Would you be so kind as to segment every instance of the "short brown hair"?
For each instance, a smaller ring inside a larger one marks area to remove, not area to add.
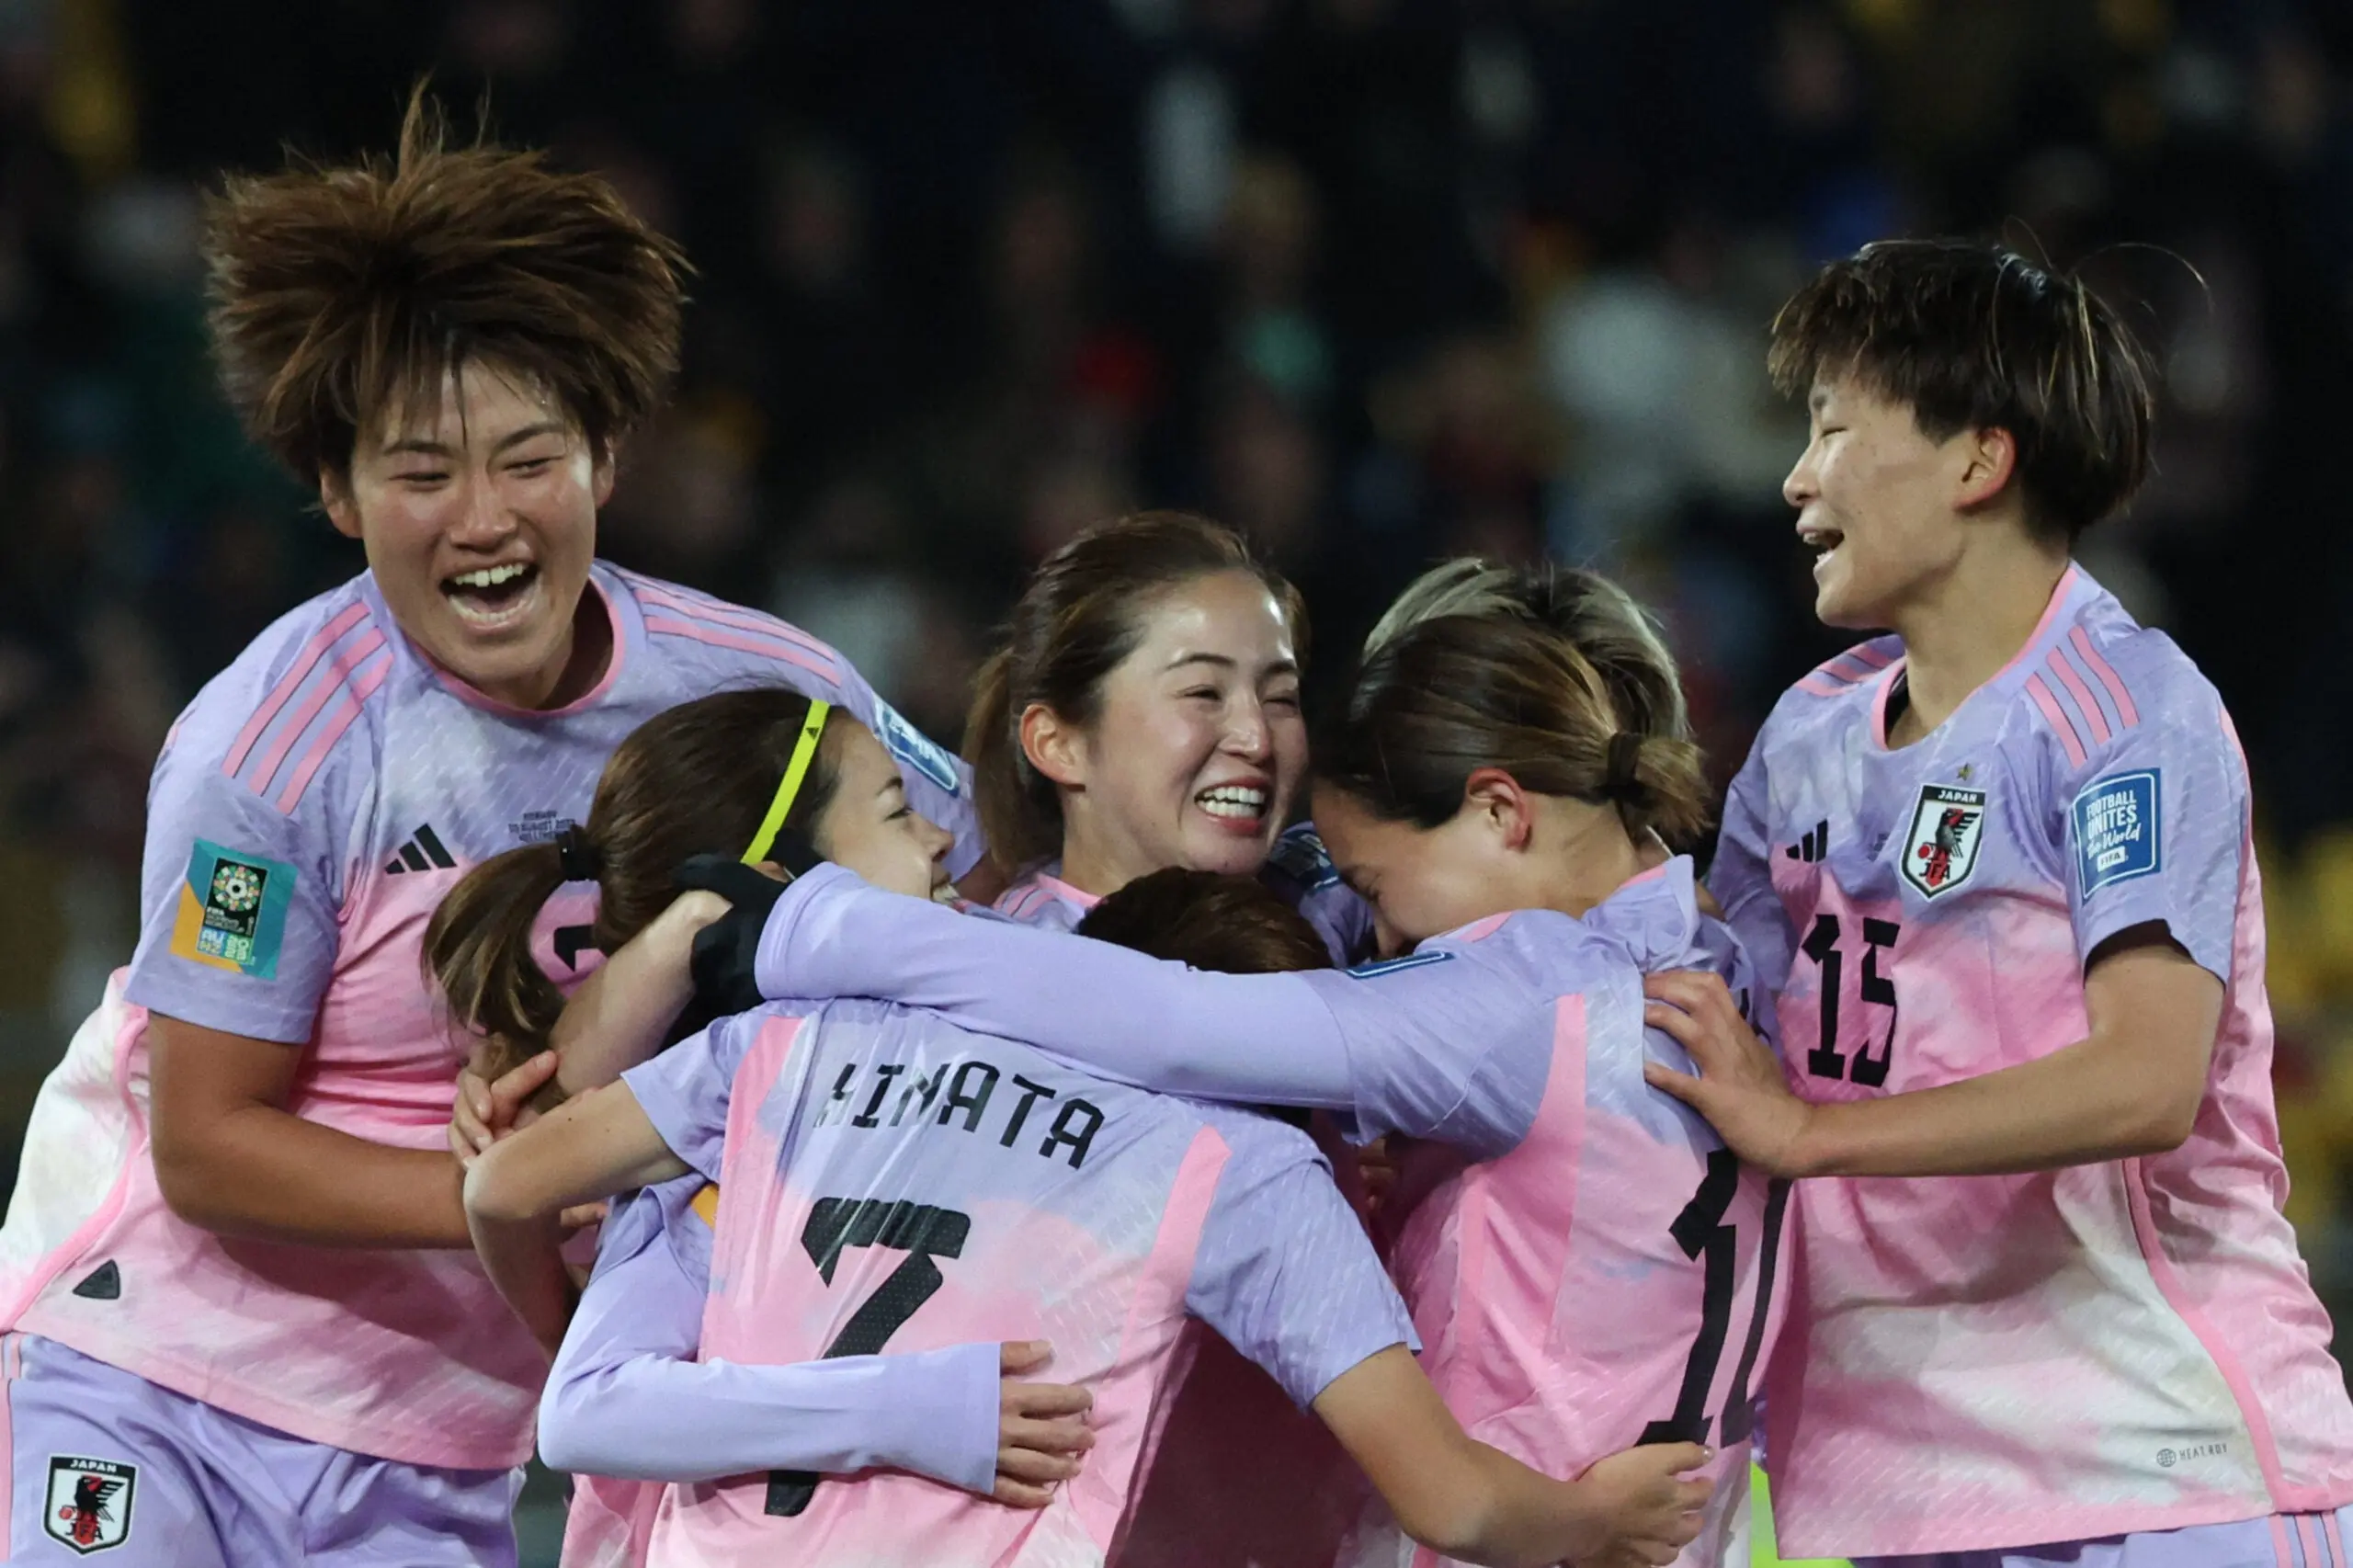
[[[444,119],[420,87],[409,102],[395,159],[327,169],[302,164],[273,176],[232,177],[207,203],[205,240],[212,347],[225,392],[251,436],[307,483],[347,473],[358,434],[372,421],[438,404],[445,377],[474,360],[521,377],[556,396],[601,458],[660,406],[676,369],[684,255],[630,211],[605,178],[548,168],[541,154],[483,144],[449,149]]]
[[[976,674],[963,750],[973,767],[975,803],[995,861],[1008,872],[1060,852],[1063,818],[1058,787],[1031,767],[1020,744],[1020,716],[1032,703],[1042,703],[1070,724],[1088,725],[1099,712],[1102,683],[1141,641],[1144,616],[1158,598],[1188,583],[1225,572],[1242,572],[1260,580],[1280,606],[1301,663],[1306,659],[1307,624],[1304,605],[1295,586],[1256,559],[1239,533],[1207,518],[1176,511],[1147,511],[1087,528],[1059,548],[1038,567],[1011,613],[997,648]]]
[[[721,692],[668,709],[638,727],[617,748],[603,768],[580,840],[600,897],[590,944],[609,954],[647,926],[677,894],[674,875],[680,862],[696,854],[740,855],[764,822],[808,716],[810,698],[776,685]],[[438,907],[424,936],[424,963],[461,1028],[497,1040],[489,1077],[543,1050],[563,1005],[563,995],[531,956],[532,927],[543,904],[567,880],[563,850],[552,839],[506,851],[468,870]],[[783,826],[807,836],[837,789],[836,738],[853,716],[835,709]]]
[[[1267,973],[1331,967],[1330,952],[1313,926],[1281,896],[1252,877],[1169,867],[1134,880],[1097,903],[1076,927],[1077,933],[1205,971],[1233,973]]]
[[[1944,239],[1879,242],[1826,267],[1783,307],[1773,323],[1768,368],[1779,389],[1802,396],[1818,378],[1853,376],[1873,393],[1909,406],[1922,433],[1939,442],[1964,429],[2004,428],[2017,444],[2016,473],[2031,528],[2068,542],[2129,501],[2147,474],[2157,375],[2153,357],[2116,310],[2074,273],[2040,267],[1999,244]]]
[[[1343,714],[1318,748],[1318,775],[1380,817],[1433,829],[1461,811],[1470,774],[1484,767],[1502,769],[1532,792],[1616,804],[1631,833],[1654,829],[1674,847],[1688,847],[1707,826],[1709,796],[1700,749],[1692,740],[1676,664],[1644,610],[1620,587],[1597,573],[1552,566],[1512,567],[1467,558],[1441,564],[1410,585],[1375,631]],[[1628,777],[1612,780],[1610,753],[1618,737],[1626,737]]]

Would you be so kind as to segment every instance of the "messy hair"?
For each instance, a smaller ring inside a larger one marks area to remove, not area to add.
[[[2157,376],[2154,358],[2117,311],[2072,272],[2042,267],[1999,244],[1943,239],[1876,243],[1826,267],[1785,304],[1773,324],[1768,369],[1783,393],[1802,396],[1818,379],[1851,377],[1880,397],[1909,406],[1923,435],[1939,442],[1965,429],[2004,428],[2017,444],[2016,473],[2030,526],[2041,536],[2068,541],[2125,504],[2147,476]]]
[[[408,104],[393,161],[370,156],[341,168],[300,163],[276,175],[232,177],[207,202],[205,240],[211,344],[224,390],[251,437],[309,484],[347,475],[358,434],[379,421],[437,406],[448,377],[476,361],[552,394],[602,458],[662,404],[677,367],[684,255],[636,217],[602,176],[553,170],[540,153],[507,150],[483,142],[452,148],[445,118],[419,86]]]

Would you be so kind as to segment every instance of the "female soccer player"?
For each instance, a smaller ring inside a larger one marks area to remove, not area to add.
[[[1408,956],[1336,975],[1207,975],[1107,947],[948,916],[820,866],[780,892],[757,947],[757,982],[771,995],[878,995],[936,1009],[967,1027],[1022,1039],[1131,1083],[1208,1097],[1326,1107],[1353,1113],[1359,1134],[1402,1132],[1447,1143],[1476,1164],[1426,1177],[1436,1188],[1408,1220],[1396,1263],[1437,1385],[1469,1431],[1554,1474],[1642,1440],[1717,1440],[1707,1524],[1690,1561],[1745,1560],[1749,1390],[1770,1335],[1786,1185],[1744,1169],[1698,1119],[1641,1082],[1652,1051],[1668,1048],[1643,1029],[1642,976],[1698,964],[1751,986],[1730,933],[1698,914],[1688,860],[1643,869],[1652,828],[1680,839],[1699,828],[1705,790],[1671,660],[1624,593],[1588,573],[1465,583],[1454,568],[1415,596],[1435,612],[1383,630],[1323,763],[1314,813],[1336,862]],[[1404,1549],[1377,1527],[1366,1552]],[[1441,613],[1449,602],[1484,605],[1483,613]]]
[[[725,685],[781,680],[841,704],[890,743],[924,812],[960,832],[954,871],[978,859],[963,780],[834,653],[787,625],[593,562],[595,523],[621,440],[659,403],[676,358],[680,259],[600,182],[487,146],[451,150],[420,100],[393,162],[232,181],[209,215],[214,343],[226,387],[253,435],[317,490],[331,522],[366,547],[369,571],[283,618],[199,695],[168,740],[150,796],[142,937],[132,962],[41,1091],[0,1253],[15,1562],[108,1549],[121,1563],[510,1562],[509,1512],[544,1363],[474,1263],[443,1137],[457,1057],[418,974],[425,918],[467,865],[576,820],[612,745],[651,713]],[[555,974],[591,964],[582,900],[552,900],[537,937]]]
[[[1336,959],[1347,960],[1370,935],[1365,905],[1339,883],[1310,827],[1286,828],[1306,772],[1308,746],[1299,692],[1307,639],[1306,609],[1292,585],[1254,560],[1239,536],[1210,520],[1179,513],[1145,512],[1087,530],[1057,551],[1034,574],[1009,618],[1004,642],[978,673],[963,749],[973,764],[975,801],[1000,870],[1013,881],[995,907],[1023,922],[1068,931],[1098,899],[1137,877],[1169,867],[1266,876],[1324,931]]]
[[[1101,896],[1165,866],[1263,875],[1322,928],[1336,957],[1363,949],[1370,933],[1367,907],[1342,885],[1307,827],[1283,834],[1306,767],[1306,737],[1298,698],[1306,616],[1295,588],[1255,561],[1237,534],[1203,517],[1153,511],[1090,528],[1043,562],[1012,611],[1003,643],[981,671],[967,733],[975,805],[1003,874],[1016,879],[995,907],[1012,918],[1062,931],[1074,926]],[[1322,1426],[1300,1415],[1273,1382],[1214,1336],[1199,1335],[1121,1559],[1131,1568],[1165,1560],[1190,1564],[1326,1561],[1362,1502],[1361,1483]],[[685,997],[679,951],[702,915],[690,907],[660,923],[651,951],[631,951],[574,998],[561,1069],[567,1089],[594,1087],[652,1054]],[[556,993],[540,983],[535,1016],[459,1014],[526,1053],[549,1039]],[[470,1080],[467,1093],[510,1105],[549,1070],[540,1062],[494,1088]],[[488,1146],[494,1128],[460,1101],[458,1140],[468,1154]],[[517,979],[485,988],[490,997],[517,993],[536,975],[519,944],[507,945]],[[611,951],[646,918],[632,907],[625,925],[599,924],[597,941]],[[476,923],[452,902],[440,917],[453,933]],[[535,901],[553,872],[545,864],[520,892]]]
[[[1816,562],[1816,613],[1831,626],[1891,629],[1807,675],[1778,704],[1731,791],[1711,883],[1779,998],[1783,1052],[1778,1063],[1704,979],[1659,977],[1657,1020],[1688,1044],[1701,1075],[1654,1074],[1705,1115],[1745,1158],[1799,1182],[1800,1234],[1790,1332],[1770,1381],[1768,1449],[1783,1551],[1977,1564],[2313,1563],[2343,1561],[2353,1488],[2353,1410],[2288,1222],[2272,1098],[2262,920],[2244,759],[2216,692],[2167,637],[2143,629],[2069,558],[2075,539],[2129,498],[2148,466],[2153,369],[2115,311],[2077,280],[1988,244],[1878,244],[1824,269],[1775,324],[1773,372],[1810,402],[1812,439],[1783,487]]]
[[[562,1204],[631,1181],[723,1177],[700,1352],[732,1364],[859,1356],[881,1366],[956,1340],[1016,1331],[1054,1343],[1058,1368],[1095,1386],[1094,1449],[1084,1471],[1035,1514],[992,1507],[909,1476],[740,1472],[746,1436],[771,1418],[756,1406],[710,1395],[688,1362],[641,1355],[565,1376],[544,1426],[555,1447],[593,1445],[605,1466],[674,1478],[653,1530],[649,1562],[906,1564],[1101,1563],[1120,1531],[1185,1315],[1196,1314],[1247,1351],[1333,1427],[1420,1537],[1441,1549],[1487,1562],[1665,1562],[1695,1529],[1704,1485],[1672,1481],[1666,1468],[1699,1460],[1691,1444],[1618,1458],[1578,1483],[1551,1482],[1464,1436],[1404,1349],[1411,1327],[1370,1245],[1303,1134],[1270,1118],[1189,1105],[1090,1077],[1010,1040],[972,1035],[926,1013],[876,1003],[838,1002],[758,1009],[723,1021],[492,1148],[470,1170],[467,1203],[494,1274],[527,1312],[561,1291],[549,1228]],[[1162,931],[1197,957],[1323,963],[1322,940],[1272,893],[1244,879],[1170,871],[1107,900],[1159,897],[1166,877],[1200,879],[1179,889],[1175,918],[1213,934],[1206,945]],[[584,1373],[633,1406],[659,1388],[676,1409],[659,1434],[613,1426],[568,1389]]]
[[[597,913],[589,937],[604,949],[670,955],[670,969],[600,993],[599,1028],[641,1033],[650,1056],[688,1000],[685,958],[695,931],[726,906],[708,892],[674,899],[673,869],[688,856],[714,853],[805,864],[810,854],[858,867],[866,877],[919,898],[944,895],[949,836],[913,811],[896,762],[855,718],[787,687],[767,686],[713,694],[670,708],[633,731],[608,760],[585,818],[554,840],[508,849],[468,871],[434,914],[424,938],[424,956],[458,1023],[507,1049],[545,1039],[563,1000],[530,951],[543,905],[567,881],[593,881]],[[700,1449],[726,1459],[715,1474],[771,1467],[852,1470],[884,1463],[1019,1501],[1043,1501],[1030,1487],[1066,1473],[1062,1455],[1083,1440],[1084,1390],[1000,1381],[1000,1371],[1033,1363],[1037,1348],[977,1343],[865,1367],[839,1361],[780,1368],[703,1367],[690,1380],[700,1401],[758,1407],[758,1426],[713,1434],[750,1447]],[[599,1241],[598,1271],[621,1282],[607,1286],[603,1332],[696,1340],[707,1276],[710,1225],[691,1189],[643,1194]],[[569,1437],[546,1446],[551,1461],[577,1471],[563,1552],[568,1564],[642,1562],[658,1490],[612,1481],[585,1444]],[[642,1437],[698,1421],[665,1397],[598,1400],[594,1422],[627,1427]],[[551,1352],[563,1338],[569,1304],[556,1296],[525,1320]],[[670,1298],[682,1298],[683,1328],[665,1321]]]

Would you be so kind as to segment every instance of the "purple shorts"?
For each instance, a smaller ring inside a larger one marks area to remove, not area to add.
[[[0,1436],[7,1459],[0,1481],[8,1525],[8,1563],[63,1563],[102,1555],[110,1568],[274,1568],[279,1564],[514,1565],[512,1510],[522,1471],[441,1469],[398,1463],[300,1439],[185,1396],[41,1337],[12,1334],[0,1342],[6,1377]]]
[[[2334,1512],[2266,1516],[2248,1520],[2007,1550],[1857,1559],[1855,1568],[2353,1568],[2347,1543],[2353,1539],[2353,1505]]]

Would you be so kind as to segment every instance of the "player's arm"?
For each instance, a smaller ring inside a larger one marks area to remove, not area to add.
[[[707,1290],[709,1230],[694,1212],[665,1213],[683,1195],[676,1186],[637,1193],[608,1221],[594,1274],[551,1369],[540,1413],[541,1457],[556,1469],[634,1479],[693,1482],[779,1468],[845,1473],[878,1467],[904,1470],[1023,1506],[1043,1506],[1093,1441],[1082,1419],[1092,1400],[1085,1389],[1020,1381],[1045,1358],[1043,1345],[978,1343],[907,1355],[849,1357],[783,1366],[695,1360]]]
[[[1708,1462],[1710,1451],[1697,1444],[1654,1445],[1610,1456],[1571,1483],[1550,1479],[1466,1435],[1405,1347],[1399,1344],[1372,1356],[1333,1381],[1311,1406],[1371,1481],[1407,1535],[1445,1556],[1483,1564],[1667,1564],[1697,1533],[1711,1485],[1679,1476]]]
[[[235,1034],[154,1012],[147,1023],[151,1077],[151,1137],[158,1186],[167,1205],[184,1221],[224,1235],[323,1246],[458,1247],[469,1244],[464,1213],[459,1199],[460,1174],[445,1153],[388,1147],[293,1115],[285,1108],[303,1048]]]
[[[1652,1084],[1678,1096],[1709,1120],[1743,1158],[1782,1176],[1989,1175],[2038,1170],[2161,1153],[2186,1141],[2201,1101],[2223,1001],[2222,984],[2167,937],[2163,926],[2144,925],[2120,933],[2098,949],[2085,983],[2087,1037],[2034,1061],[1946,1085],[1859,1101],[1812,1105],[1790,1093],[1779,1063],[1748,1028],[1722,982],[1711,974],[1683,972],[1651,977],[1649,1020],[1685,1045],[1699,1072],[1697,1078],[1654,1063],[1645,1070]]]
[[[698,890],[686,892],[601,967],[571,996],[551,1035],[559,1058],[558,1080],[568,1096],[613,1082],[625,1070],[653,1057],[693,995],[690,962],[695,935],[729,908],[718,894]]]
[[[1709,1490],[1674,1480],[1677,1472],[1707,1461],[1696,1444],[1649,1449],[1611,1460],[1574,1484],[1548,1480],[1466,1436],[1410,1354],[1413,1324],[1370,1244],[1304,1135],[1222,1111],[1214,1124],[1226,1133],[1229,1152],[1196,1252],[1187,1307],[1270,1374],[1293,1400],[1313,1410],[1366,1471],[1409,1535],[1449,1556],[1483,1562],[1549,1563],[1563,1560],[1665,1562],[1699,1528],[1689,1514]]]
[[[1355,1099],[1347,1049],[1331,1011],[1302,976],[1208,974],[1112,945],[1004,922],[970,919],[940,905],[874,889],[837,865],[820,865],[781,892],[756,938],[757,991],[771,996],[875,996],[938,1009],[968,1028],[1024,1040],[1116,1080],[1204,1098],[1348,1109]]]
[[[588,1092],[491,1147],[464,1174],[464,1210],[473,1244],[495,1289],[551,1354],[561,1343],[571,1315],[574,1286],[563,1261],[561,1214],[565,1208],[686,1174],[690,1167],[672,1151],[625,1082]]]

